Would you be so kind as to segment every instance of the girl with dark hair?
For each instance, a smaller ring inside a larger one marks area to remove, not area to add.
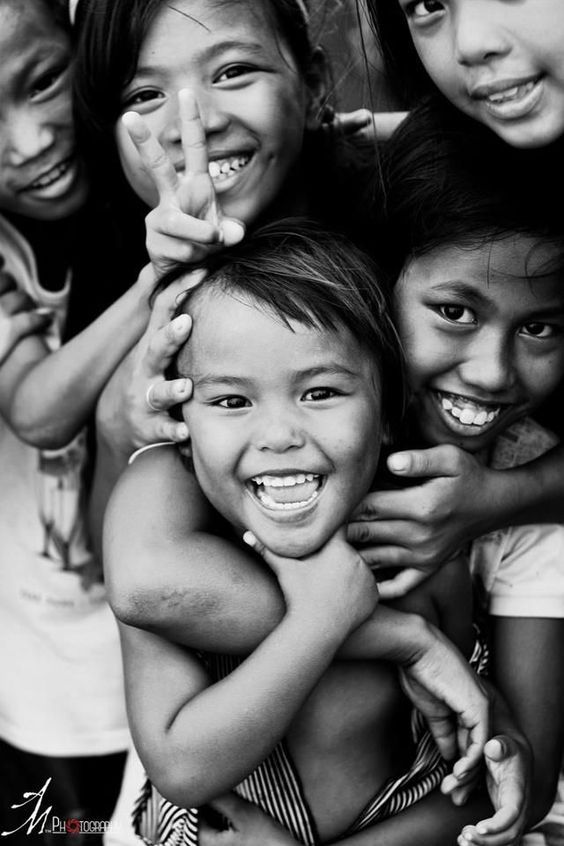
[[[422,0],[418,2],[370,0],[367,5],[376,29],[389,78],[403,108],[412,108],[426,97],[440,127],[459,131],[469,139],[463,148],[481,147],[490,154],[509,186],[513,180],[516,193],[522,181],[562,185],[562,159],[564,131],[564,66],[561,47],[564,18],[562,6],[555,0],[529,0],[516,4],[495,0]],[[389,597],[401,594],[464,543],[485,531],[517,523],[564,520],[564,448],[557,447],[509,474],[478,466],[472,458],[457,450],[406,451],[389,457],[389,469],[399,477],[411,480],[404,492],[378,493],[368,499],[351,528],[351,539],[366,543],[368,558],[375,564],[397,567],[399,575],[389,588]],[[542,411],[544,421],[562,436],[561,399],[556,395]],[[399,542],[395,530],[399,519],[405,529]],[[544,205],[547,201],[539,190],[539,202]]]

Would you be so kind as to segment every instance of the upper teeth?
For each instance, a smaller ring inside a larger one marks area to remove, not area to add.
[[[319,478],[318,475],[309,473],[305,474],[301,473],[296,475],[276,476],[272,476],[266,475],[253,477],[252,480],[256,485],[262,485],[266,487],[286,487],[293,486],[307,482],[311,482]]]
[[[487,99],[491,102],[496,104],[515,99],[518,97],[523,97],[531,91],[535,85],[537,81],[531,81],[524,84],[515,86],[512,87],[499,92],[493,93],[487,96]]]
[[[479,407],[476,403],[460,398],[456,399],[457,406],[449,397],[442,396],[440,400],[442,408],[454,417],[461,423],[465,425],[483,426],[485,424],[490,423],[500,414],[501,406],[494,409],[483,407]]]
[[[235,157],[211,161],[208,165],[208,172],[213,180],[224,178],[233,174],[245,166],[249,161],[251,157],[249,154]]]
[[[69,166],[69,161],[67,160],[53,168],[47,173],[33,182],[28,188],[34,189],[46,187],[55,182],[66,172]]]

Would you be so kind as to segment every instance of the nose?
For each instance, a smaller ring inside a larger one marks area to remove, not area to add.
[[[50,148],[55,140],[55,130],[49,123],[38,119],[33,114],[23,113],[16,114],[12,112],[2,130],[7,132],[7,143],[5,147],[7,162],[13,166],[20,166],[35,159]]]
[[[460,64],[469,66],[486,63],[508,53],[511,48],[508,35],[501,21],[494,18],[491,9],[491,5],[478,2],[460,3],[453,17],[454,35],[454,47],[456,59]]]
[[[459,367],[459,373],[464,384],[471,388],[475,388],[478,393],[499,394],[512,388],[516,381],[515,354],[511,340],[495,332],[491,332],[487,335],[480,333],[480,337],[467,349],[463,361]]]
[[[253,441],[256,448],[261,451],[270,451],[274,453],[284,453],[290,450],[302,448],[305,444],[305,436],[299,421],[298,413],[288,409],[281,409],[277,403],[270,408],[262,410],[260,417],[256,422]]]

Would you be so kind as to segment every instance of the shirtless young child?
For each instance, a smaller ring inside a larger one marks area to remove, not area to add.
[[[196,478],[216,512],[207,532],[194,533],[204,567],[211,535],[224,535],[237,543],[246,530],[256,537],[284,595],[287,610],[281,622],[244,661],[188,650],[150,632],[122,625],[122,632],[129,714],[135,743],[156,790],[180,807],[162,812],[160,832],[141,831],[146,838],[163,842],[178,836],[197,843],[198,813],[181,809],[197,808],[233,788],[271,814],[300,842],[311,843],[346,837],[406,808],[435,788],[446,771],[444,762],[416,719],[412,736],[410,703],[402,695],[394,666],[369,660],[368,651],[356,661],[333,660],[346,639],[392,609],[377,608],[377,591],[372,575],[341,531],[351,511],[372,486],[385,433],[397,425],[402,400],[399,346],[371,262],[336,235],[277,223],[214,261],[208,280],[194,288],[185,302],[195,323],[192,338],[178,356],[178,371],[194,380],[194,396],[182,409],[191,434],[190,458]],[[469,658],[473,648],[470,578],[466,567],[444,568],[404,601],[403,635],[414,625],[436,624]],[[127,492],[132,475],[125,474],[109,504],[104,559],[109,571],[124,564],[132,518]],[[468,820],[476,820],[476,805],[469,802]],[[134,484],[144,484],[142,462]],[[202,648],[196,634],[193,650]]]

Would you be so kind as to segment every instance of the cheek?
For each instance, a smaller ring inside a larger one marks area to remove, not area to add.
[[[550,397],[550,396],[561,383],[564,377],[564,350],[557,354],[541,361],[533,362],[523,369],[524,376],[527,380],[528,392],[531,399],[535,405],[540,404]]]

